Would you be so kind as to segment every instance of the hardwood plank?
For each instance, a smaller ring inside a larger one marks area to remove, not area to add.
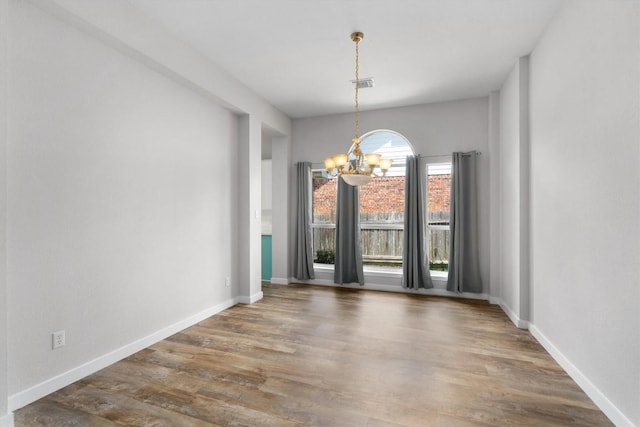
[[[605,426],[612,424],[528,332],[515,328],[499,308],[482,301],[298,285],[263,285],[264,300],[250,306],[240,305],[226,310],[16,412],[16,427],[49,425],[54,426],[170,425],[179,426],[229,425],[264,426],[400,426],[556,425]]]

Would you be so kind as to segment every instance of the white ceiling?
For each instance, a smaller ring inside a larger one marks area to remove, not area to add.
[[[499,87],[518,58],[531,52],[562,0],[128,0],[175,35],[191,45],[290,117],[297,118],[353,111],[354,45],[349,36],[352,31],[364,31],[364,39],[360,44],[360,77],[374,77],[376,87],[360,91],[361,110],[376,109],[483,96]]]

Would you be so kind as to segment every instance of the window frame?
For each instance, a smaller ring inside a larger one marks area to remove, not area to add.
[[[430,243],[431,241],[431,235],[432,231],[450,231],[450,217],[447,225],[438,224],[436,225],[432,225],[429,220],[429,208],[428,208],[430,199],[429,180],[430,173],[429,172],[430,166],[441,165],[448,165],[451,176],[452,160],[451,156],[436,156],[430,157],[425,161],[424,167],[426,182],[426,204],[425,208],[426,216],[425,221],[428,234],[427,238]],[[448,276],[448,271],[436,270],[430,269],[432,276],[447,278]],[[432,251],[430,247],[428,251]],[[431,265],[431,260],[428,261]],[[436,175],[435,173],[430,175]]]
[[[333,223],[315,223],[313,211],[314,207],[313,198],[313,187],[314,173],[320,172],[322,175],[328,179],[339,179],[339,177],[332,177],[328,176],[325,169],[323,165],[317,164],[312,164],[311,171],[311,183],[312,201],[311,205],[312,213],[312,219],[311,223],[312,233],[312,247],[314,263],[314,268],[322,268],[333,269],[334,264],[330,264],[320,263],[315,262],[317,251],[315,244],[315,229],[331,229],[335,230],[336,226],[335,222]],[[337,206],[337,184],[336,187],[336,198],[334,206],[338,207]],[[334,244],[335,242],[335,231],[334,233]]]
[[[366,150],[366,139],[376,134],[386,133],[393,134],[395,138],[402,141],[406,146],[407,155],[415,155],[415,150],[408,138],[396,131],[388,129],[377,129],[364,133],[360,138],[362,142],[360,146],[363,152],[376,152],[376,150],[370,151]],[[360,220],[360,230],[362,234],[366,230],[392,230],[404,233],[404,209],[402,222],[364,222]],[[384,271],[393,273],[397,273],[399,269],[402,272],[403,262],[401,255],[399,265],[394,267],[386,266],[378,266],[374,264],[365,264],[365,260],[363,259],[364,268],[374,269],[377,271]],[[389,176],[401,176],[406,180],[406,172],[402,175],[393,175],[393,164]],[[394,163],[397,165],[397,159],[401,159],[403,154],[390,157],[395,158]],[[360,206],[361,210],[360,214],[362,219],[362,203]],[[365,257],[364,248],[362,248],[363,258]],[[383,151],[381,155],[387,154]],[[381,258],[379,262],[384,262]]]

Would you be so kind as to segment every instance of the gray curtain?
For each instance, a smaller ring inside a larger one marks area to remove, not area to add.
[[[450,237],[449,268],[447,290],[457,292],[463,292],[482,293],[483,288],[479,272],[477,206],[476,163],[477,151],[467,153],[453,152],[452,167],[451,200],[450,205]]]
[[[300,280],[305,280],[314,279],[312,240],[313,236],[311,227],[312,221],[312,204],[311,181],[311,163],[307,162],[299,162],[297,165],[297,212],[295,248],[294,255],[294,277]]]
[[[335,250],[334,281],[336,284],[351,283],[356,282],[364,286],[364,281],[359,214],[359,188],[345,183],[343,179],[338,178],[336,221]]]
[[[425,220],[426,198],[426,181],[423,167],[421,167],[420,156],[407,156],[406,163],[405,190],[404,234],[403,243],[403,287],[409,289],[434,288],[429,269],[428,256],[428,237]]]

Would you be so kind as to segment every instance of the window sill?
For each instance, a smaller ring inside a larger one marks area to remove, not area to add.
[[[402,277],[402,268],[390,268],[366,266],[363,269],[365,274],[368,274],[380,277]],[[333,272],[335,267],[331,264],[322,264],[314,263],[314,271]],[[448,277],[448,273],[443,271],[436,271],[432,270],[430,271],[432,279],[441,280],[446,281]]]
[[[407,290],[402,287],[403,278],[402,273],[402,269],[369,266],[365,266],[364,271],[364,278],[365,284],[362,286],[356,283],[345,284],[339,285],[342,287],[351,287],[357,289],[366,289],[397,292],[416,292],[412,290]],[[334,266],[327,264],[314,264],[315,275],[315,279],[302,282],[317,285],[336,286],[334,282]],[[446,290],[447,286],[447,272],[437,271],[431,271],[431,275],[434,286],[433,289],[421,290],[428,294],[452,296],[457,296],[457,294]]]

